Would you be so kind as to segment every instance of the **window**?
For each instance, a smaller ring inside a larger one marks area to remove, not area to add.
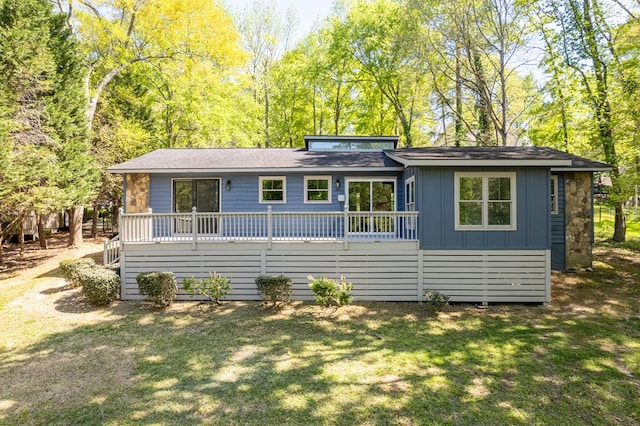
[[[456,230],[516,230],[515,199],[515,173],[500,173],[455,173],[455,202]]]
[[[351,178],[346,181],[347,187],[346,189],[348,210],[351,212],[360,212],[360,215],[354,215],[350,218],[348,232],[353,233],[369,234],[374,233],[391,233],[395,232],[395,222],[391,215],[377,214],[368,214],[372,212],[391,212],[395,211],[395,180],[386,178]]]
[[[192,209],[195,207],[197,213],[215,213],[220,212],[220,179],[173,179],[173,213],[192,213]],[[196,225],[196,230],[198,234],[218,234],[219,230],[219,218],[213,215],[201,215],[197,218]],[[172,222],[173,232],[178,234],[185,233],[191,233],[194,231],[191,216],[186,216],[181,215],[174,218]]]
[[[331,176],[305,176],[304,180],[305,188],[305,194],[304,203],[331,203]]]
[[[550,182],[550,206],[552,214],[558,214],[558,175],[552,175]]]
[[[412,176],[405,181],[405,210],[409,212],[415,211],[415,178],[416,177]],[[410,218],[407,222],[407,229],[415,229],[415,218]]]
[[[260,203],[286,203],[286,177],[282,176],[274,176],[262,177],[259,178],[260,192]]]

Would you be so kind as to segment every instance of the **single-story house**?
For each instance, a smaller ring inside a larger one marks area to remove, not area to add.
[[[135,275],[148,270],[174,271],[180,283],[183,277],[206,277],[213,270],[232,279],[231,300],[258,300],[254,279],[260,274],[284,274],[293,278],[293,298],[312,299],[306,276],[344,277],[352,283],[355,300],[421,301],[426,290],[436,290],[449,295],[451,301],[488,303],[493,302],[550,302],[550,271],[591,267],[593,234],[593,173],[609,169],[607,165],[545,147],[447,147],[397,148],[398,137],[306,136],[304,149],[161,149],[109,168],[110,172],[124,175],[124,197],[118,238],[106,244],[105,260],[120,262],[122,281],[121,299],[140,299]],[[179,298],[190,298],[180,290]]]

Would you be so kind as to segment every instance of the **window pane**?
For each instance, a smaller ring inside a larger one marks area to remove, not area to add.
[[[489,200],[511,200],[510,189],[510,178],[506,177],[494,178],[489,177],[488,181],[489,191]]]
[[[488,217],[489,225],[511,225],[511,202],[488,202]]]
[[[370,211],[370,182],[349,182],[349,211]]]
[[[263,180],[263,184],[262,185],[263,189],[268,189],[266,190],[273,189],[282,190],[283,188],[283,180],[279,179],[275,180]]]
[[[263,191],[263,200],[266,201],[282,201],[284,200],[283,195],[283,191]]]
[[[193,204],[192,193],[193,195],[192,186],[192,181],[175,181],[174,184],[174,208],[176,213],[187,212],[191,212]]]
[[[482,177],[461,177],[459,185],[460,189],[460,200],[482,200]]]
[[[217,195],[217,180],[196,180],[196,206],[198,212],[213,212],[217,211],[216,207]]]
[[[482,202],[460,202],[460,225],[482,225]]]
[[[375,181],[372,182],[373,192],[373,211],[393,211],[395,203],[394,200],[394,186],[393,182],[383,182]]]

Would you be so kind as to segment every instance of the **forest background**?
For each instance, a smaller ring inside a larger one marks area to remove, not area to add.
[[[256,1],[241,10],[210,0],[0,0],[0,239],[15,229],[29,210],[41,214],[64,209],[70,212],[70,245],[80,243],[83,209],[85,205],[118,207],[122,201],[121,181],[105,171],[110,166],[159,148],[198,147],[302,147],[304,135],[399,135],[402,147],[542,145],[603,161],[612,166],[609,201],[615,208],[614,241],[625,241],[625,207],[632,199],[637,205],[640,163],[640,0],[460,0],[452,3],[433,0],[335,0],[332,13],[296,40],[296,10],[279,13],[274,2]]]

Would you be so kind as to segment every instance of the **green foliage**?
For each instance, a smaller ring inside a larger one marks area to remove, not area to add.
[[[438,312],[442,311],[448,305],[450,297],[438,291],[427,291],[424,295],[426,304],[428,308],[432,309],[434,312]]]
[[[309,286],[317,303],[322,306],[334,305],[339,306],[349,305],[353,299],[351,292],[353,287],[352,283],[345,282],[345,276],[340,277],[340,282],[325,277],[321,278],[315,278],[311,276],[307,276],[310,281]]]
[[[77,274],[78,278],[82,285],[82,293],[93,305],[109,305],[118,298],[121,283],[119,275],[113,269],[99,266],[79,269]]]
[[[171,272],[152,271],[138,274],[136,278],[140,293],[147,296],[156,306],[163,307],[169,306],[174,301],[177,291],[177,282],[174,274]]]
[[[292,288],[292,279],[283,275],[272,275],[270,276],[262,275],[254,279],[259,293],[264,304],[273,306],[282,305],[290,303]]]
[[[80,258],[78,259],[66,259],[62,260],[59,264],[60,271],[62,275],[68,283],[74,286],[78,286],[82,285],[81,276],[81,272],[87,269],[92,269],[96,267],[95,261],[91,258]]]
[[[231,289],[231,279],[222,276],[214,271],[213,273],[209,272],[209,278],[198,280],[192,277],[183,279],[182,284],[185,291],[190,294],[194,295],[199,294],[205,296],[211,301],[219,304],[229,293]]]

